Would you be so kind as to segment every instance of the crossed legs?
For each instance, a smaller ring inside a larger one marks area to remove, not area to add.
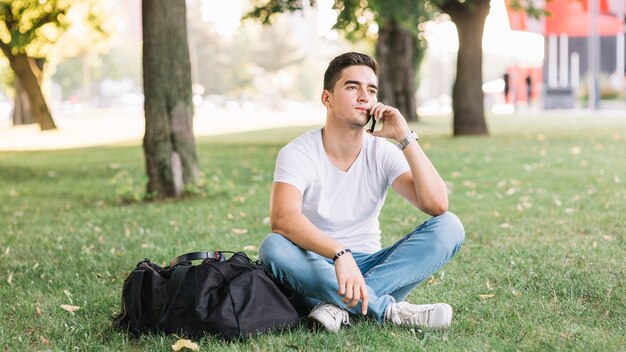
[[[368,315],[379,322],[383,321],[386,308],[389,304],[401,301],[421,282],[439,269],[455,255],[464,241],[464,229],[458,217],[449,211],[443,214],[429,219],[392,245],[374,253],[352,253],[364,277],[369,293]],[[280,234],[271,233],[267,236],[261,245],[259,252],[259,257],[281,283],[293,290],[297,297],[296,301],[301,311],[309,310],[318,303],[327,302],[346,309],[352,314],[357,314],[361,311],[360,304],[352,308],[347,308],[337,293],[338,285],[332,260],[302,249]]]

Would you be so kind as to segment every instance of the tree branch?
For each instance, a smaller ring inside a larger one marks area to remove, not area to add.
[[[0,48],[10,62],[14,55],[12,53],[11,47],[7,44],[0,40]]]

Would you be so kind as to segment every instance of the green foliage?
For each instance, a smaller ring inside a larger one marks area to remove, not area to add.
[[[389,21],[393,21],[402,25],[404,29],[414,32],[416,36],[419,32],[418,25],[430,19],[433,14],[432,7],[428,1],[418,0],[334,0],[334,7],[338,12],[337,22],[334,28],[344,31],[349,39],[354,40],[365,38],[375,38],[378,27]],[[273,16],[279,13],[298,11],[303,10],[305,1],[301,0],[257,0],[252,2],[255,7],[243,18],[256,18],[266,25],[273,22]],[[308,6],[316,6],[316,1],[310,0]]]
[[[304,7],[304,2],[308,2],[310,6],[315,6],[316,2],[315,0],[306,1],[308,0],[251,0],[254,7],[249,13],[244,16],[244,19],[248,19],[255,18],[260,20],[264,24],[271,24],[274,16],[280,13],[298,11],[302,10]]]
[[[114,30],[111,26],[114,11],[98,0],[21,0],[17,1],[7,0],[0,0],[0,40],[7,45],[13,54],[24,53],[33,58],[45,59],[46,65],[44,73],[49,74],[55,73],[56,66],[59,61],[89,52],[103,52],[108,50],[108,42]],[[81,65],[85,63],[70,59],[64,65],[72,67],[61,67],[57,76],[63,89],[71,87],[70,92],[74,90],[83,83],[81,79],[83,70],[77,70],[74,64],[77,62]],[[13,86],[14,79],[12,71],[3,69],[0,79],[9,89]],[[106,71],[108,66],[101,69]]]
[[[526,12],[530,17],[538,19],[548,14],[546,10],[543,9],[543,3],[536,0],[512,0],[506,5],[510,8],[514,10],[520,10]]]
[[[334,7],[339,11],[338,18],[335,28],[342,29],[352,38],[356,38],[372,36],[372,27],[375,23],[378,27],[385,25],[388,22],[394,22],[400,24],[404,29],[413,33],[417,37],[420,31],[418,25],[428,20],[433,16],[432,10],[427,1],[419,0],[355,0],[341,1],[337,0]]]
[[[110,44],[111,37],[116,34],[116,26],[115,24],[116,18],[122,17],[121,10],[117,8],[115,3],[92,0],[75,0],[71,2],[71,7],[66,16],[70,19],[69,25],[62,34],[57,43],[57,48],[60,47],[55,54],[60,58],[74,57],[88,53],[102,53],[108,51]]]
[[[421,144],[451,189],[450,207],[463,221],[466,231],[465,245],[452,261],[419,287],[407,298],[414,303],[441,301],[450,303],[454,309],[453,324],[448,332],[422,331],[378,325],[370,321],[356,321],[338,334],[314,332],[304,327],[279,335],[262,335],[243,342],[225,343],[209,337],[198,340],[201,350],[264,351],[300,350],[317,351],[343,349],[353,351],[511,351],[515,350],[614,351],[623,349],[626,332],[626,264],[624,260],[626,212],[626,165],[622,159],[626,143],[626,121],[619,116],[570,116],[555,114],[496,116],[490,118],[491,138],[449,138],[450,118],[423,117],[422,122],[412,126],[421,136]],[[268,206],[275,157],[280,147],[308,128],[298,127],[240,134],[198,138],[198,153],[207,191],[179,201],[123,203],[124,188],[142,190],[143,156],[140,145],[53,151],[0,153],[0,301],[0,314],[7,323],[0,325],[0,345],[9,350],[169,351],[177,337],[157,334],[134,338],[110,329],[111,316],[118,312],[123,278],[144,256],[162,264],[177,254],[193,250],[221,249],[242,250],[254,258],[261,241],[269,231]],[[381,215],[384,246],[394,242],[426,218],[391,191]],[[74,314],[60,308],[62,303],[81,307]]]
[[[32,57],[44,57],[50,45],[57,40],[62,32],[68,25],[67,13],[71,5],[69,0],[0,0],[0,40],[9,46],[15,54],[20,53],[26,53]]]
[[[17,53],[26,53],[32,57],[45,57],[50,50],[51,45],[57,42],[65,32],[69,29],[73,22],[80,21],[80,25],[85,25],[80,34],[81,38],[73,38],[74,41],[84,40],[88,45],[93,46],[106,41],[111,30],[107,20],[110,11],[97,1],[91,0],[0,0],[0,39]],[[65,49],[66,53],[74,51],[69,41]],[[75,14],[69,14],[73,10]]]

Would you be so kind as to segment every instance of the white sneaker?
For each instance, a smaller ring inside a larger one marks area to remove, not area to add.
[[[440,303],[419,305],[411,304],[407,302],[390,303],[385,312],[385,320],[390,321],[397,325],[412,326],[436,329],[444,329],[449,327],[452,317],[452,310],[451,306],[445,303]]]
[[[329,303],[322,303],[315,307],[307,317],[315,323],[322,326],[328,330],[334,333],[338,332],[342,324],[347,326],[349,323],[349,315],[347,311]]]

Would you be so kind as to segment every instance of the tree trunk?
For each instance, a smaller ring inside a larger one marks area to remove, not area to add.
[[[454,136],[463,135],[484,135],[488,134],[484,110],[484,96],[482,88],[482,40],[485,21],[489,11],[489,0],[474,0],[461,3],[454,1],[448,1],[442,8],[451,18],[456,25],[459,39],[459,49],[457,59],[457,71],[452,96],[453,120],[453,132]]]
[[[12,115],[13,125],[15,126],[32,124],[36,123],[30,109],[30,103],[27,92],[21,85],[19,80],[16,79],[14,84],[15,94],[14,101],[14,105]]]
[[[42,92],[38,76],[40,73],[36,60],[22,53],[14,54],[8,45],[0,40],[0,47],[9,61],[10,66],[14,72],[16,80],[26,94],[29,104],[30,114],[35,122],[39,124],[41,131],[46,130],[57,129]],[[16,88],[16,94],[19,92]]]
[[[36,122],[32,113],[28,93],[20,83],[20,79],[16,79],[14,85],[15,93],[13,115],[12,113],[13,126],[23,125],[34,124]],[[33,73],[37,79],[39,85],[41,85],[43,76],[43,70],[45,62],[45,58],[31,58],[37,66],[33,69]]]
[[[385,104],[397,107],[408,121],[418,121],[415,93],[416,89],[415,72],[418,60],[418,39],[410,32],[402,28],[394,20],[384,21],[379,30],[376,46],[376,58],[379,65],[379,100]]]
[[[169,198],[183,195],[185,187],[194,183],[199,173],[193,130],[193,115],[190,60],[187,38],[186,9],[185,0],[142,0],[143,39],[143,74],[144,86],[145,132],[143,143],[148,178],[147,193],[149,198]]]

